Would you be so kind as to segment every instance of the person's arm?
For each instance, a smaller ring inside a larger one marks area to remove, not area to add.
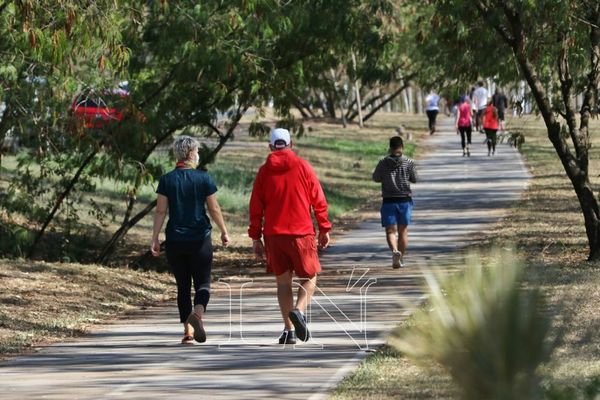
[[[206,203],[208,212],[211,218],[215,223],[218,227],[221,233],[220,237],[222,242],[223,246],[227,247],[230,241],[226,227],[224,221],[221,210],[216,197],[216,194],[212,194],[206,198]]]
[[[262,235],[262,226],[264,214],[264,203],[260,194],[261,192],[261,175],[259,171],[254,182],[249,204],[249,223],[248,234],[252,241],[253,251],[257,260],[263,260],[265,255],[263,243],[261,239]]]
[[[330,240],[329,232],[331,229],[332,225],[328,218],[327,201],[317,176],[313,169],[309,166],[307,166],[306,171],[309,175],[309,181],[311,184],[310,197],[311,195],[311,203],[319,231],[318,238],[318,247],[321,249],[325,249],[329,246]]]
[[[413,162],[411,164],[409,175],[409,181],[412,183],[416,183],[417,181],[417,174],[415,165],[413,160]]]
[[[377,165],[372,175],[372,179],[374,182],[381,183],[382,179],[381,173],[382,167],[382,162],[380,161]]]
[[[159,234],[161,230],[167,213],[168,205],[168,199],[165,195],[158,194],[153,225],[153,230],[151,244],[151,252],[154,257],[158,257],[160,254],[160,249]]]
[[[461,114],[460,108],[461,108],[462,103],[457,106],[457,107],[455,115],[455,129],[458,135],[458,124]]]

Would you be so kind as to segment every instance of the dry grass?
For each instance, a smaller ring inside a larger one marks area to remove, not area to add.
[[[512,207],[508,216],[483,235],[480,247],[483,252],[497,246],[514,246],[527,263],[526,282],[542,289],[550,306],[548,311],[553,317],[553,335],[560,334],[564,339],[542,370],[545,388],[558,399],[587,399],[598,398],[584,393],[598,393],[600,389],[600,263],[587,262],[587,241],[580,207],[570,182],[547,136],[543,122],[531,115],[519,119],[509,120],[509,126],[518,126],[527,138],[522,150],[533,178],[522,199]],[[447,374],[439,367],[425,367],[412,365],[405,357],[385,351],[367,359],[354,375],[342,383],[333,399],[371,398],[382,399],[414,399],[447,398],[453,388]],[[590,157],[591,180],[595,188],[599,187],[600,177],[596,171],[600,171],[600,137],[594,136]],[[600,132],[600,121],[593,120],[591,132]],[[407,382],[411,385],[410,390],[402,390]],[[357,390],[362,396],[353,395]],[[439,389],[438,384],[447,387]],[[441,391],[437,395],[434,389]]]
[[[84,334],[89,327],[96,323],[150,304],[172,298],[175,294],[172,279],[169,275],[156,273],[114,269],[91,265],[0,260],[0,356],[15,354],[37,345]]]

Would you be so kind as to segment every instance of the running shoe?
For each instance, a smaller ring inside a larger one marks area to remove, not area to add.
[[[299,309],[295,309],[289,312],[289,317],[295,328],[296,335],[298,339],[305,342],[310,339],[310,333],[306,321],[306,317]]]
[[[194,312],[192,312],[188,318],[186,322],[194,328],[194,332],[193,336],[196,341],[200,343],[206,342],[206,333],[203,326],[203,323],[199,315]]]
[[[296,338],[295,331],[289,330],[284,330],[279,338],[279,344],[296,344]]]
[[[392,262],[392,266],[395,270],[396,269],[403,267],[402,257],[402,253],[399,251],[394,251],[396,252],[393,252]]]

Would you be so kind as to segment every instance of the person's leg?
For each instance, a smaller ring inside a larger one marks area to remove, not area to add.
[[[485,129],[486,136],[486,140],[488,151],[488,157],[491,153],[492,147],[492,134],[490,129]]]
[[[401,260],[402,254],[398,250],[397,222],[397,217],[398,213],[397,208],[397,203],[387,203],[383,202],[381,209],[381,216],[382,226],[384,227],[386,235],[386,239],[388,246],[392,253],[392,268],[398,268],[401,266]]]
[[[303,312],[305,312],[308,304],[310,304],[313,295],[316,287],[317,277],[316,275],[303,281],[298,289],[297,297],[296,306],[295,308]]]
[[[294,309],[290,311],[289,317],[294,327],[297,338],[302,341],[306,341],[310,339],[310,330],[307,323],[307,318],[305,314],[310,303],[316,287],[317,275],[321,270],[320,262],[318,256],[315,235],[308,235],[292,239],[293,246],[290,250],[290,258],[292,258],[294,273],[303,280],[298,289],[296,305]]]
[[[472,129],[470,126],[466,128],[466,132],[467,142],[466,147],[467,151],[467,155],[470,156],[470,149],[472,134]]]
[[[391,251],[394,252],[398,251],[398,230],[396,225],[385,226],[386,237],[387,243]]]
[[[498,110],[499,130],[503,132],[505,130],[504,119],[504,110]]]
[[[428,110],[426,111],[428,118],[429,124],[429,128],[430,134],[433,134],[435,132],[436,124],[436,119],[438,111],[436,110]]]
[[[277,297],[280,309],[281,314],[283,319],[286,330],[292,330],[293,326],[289,316],[290,311],[292,311],[293,307],[292,275],[292,271],[287,271],[279,275],[276,275],[277,291]]]
[[[405,254],[408,247],[408,225],[412,223],[412,219],[413,201],[411,200],[400,203],[398,207],[397,225],[398,233],[398,249],[401,253],[403,258]],[[401,257],[400,262],[400,266],[405,266]]]
[[[426,114],[428,119],[428,126],[430,134],[434,133],[433,132],[433,115],[432,110],[426,110]]]
[[[461,138],[461,147],[463,151],[463,157],[466,153],[465,154],[466,140],[466,129],[463,127],[458,127],[459,130]]]
[[[192,334],[192,330],[190,326],[187,322],[187,319],[192,310],[192,302],[190,294],[192,282],[190,273],[187,264],[187,257],[177,246],[167,244],[166,249],[166,257],[172,273],[174,275],[177,286],[177,302],[180,319],[184,326],[184,335],[188,336]]]
[[[495,154],[496,145],[497,139],[497,130],[492,130],[491,136],[492,146],[492,153]]]
[[[408,246],[408,226],[406,225],[398,225],[398,250],[404,255]]]
[[[195,293],[194,300],[194,313],[198,315],[202,319],[208,303],[210,299],[210,291],[211,275],[213,256],[213,249],[210,237],[207,237],[197,249],[195,249],[192,259],[192,268],[191,268]]]

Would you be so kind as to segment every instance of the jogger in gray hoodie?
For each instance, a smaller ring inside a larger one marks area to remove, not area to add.
[[[380,160],[373,173],[372,177],[373,181],[381,183],[382,193],[381,219],[382,225],[385,229],[387,242],[392,254],[392,268],[399,268],[404,266],[403,257],[408,245],[408,227],[411,223],[412,218],[413,200],[412,202],[410,183],[417,183],[416,169],[413,160],[403,155],[403,141],[401,137],[396,136],[389,139],[389,155]]]

